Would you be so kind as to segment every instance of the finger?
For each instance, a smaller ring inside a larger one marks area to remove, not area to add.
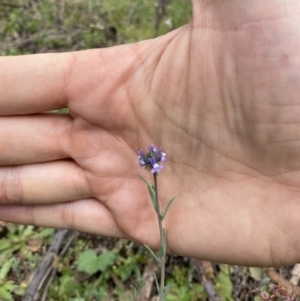
[[[85,173],[78,166],[75,162],[71,161],[53,161],[55,162],[16,166],[0,167],[0,204],[43,204],[68,201],[91,197],[91,193],[85,177]]]
[[[94,199],[87,199],[83,200],[53,205],[21,206],[23,205],[7,206],[5,205],[0,207],[0,220],[10,222],[21,224],[32,224],[38,226],[40,226],[69,229],[74,229],[85,232],[115,237],[124,237],[124,235],[116,224],[112,215],[105,205]]]
[[[116,93],[118,98],[125,99],[126,93],[120,88],[124,83],[125,72],[127,74],[129,69],[128,65],[132,66],[132,58],[134,54],[130,46],[121,46],[112,48],[89,50],[79,52],[56,54],[43,54],[12,57],[0,57],[0,115],[14,115],[38,113],[66,107],[72,107],[71,103],[75,102],[79,112],[82,113],[83,100],[89,99],[96,100],[96,102],[102,104],[101,100],[108,101],[110,98],[110,94]],[[92,95],[101,89],[101,93],[97,93],[96,99]],[[120,90],[124,92],[117,92]]]
[[[153,69],[153,65],[160,58],[164,48],[160,49],[157,45],[165,45],[177,34],[175,32],[154,41],[145,41],[134,45],[124,45],[103,49],[98,49],[67,53],[55,54],[44,54],[8,57],[0,57],[0,115],[9,115],[32,114],[67,107],[74,113],[82,115],[86,110],[82,109],[89,106],[105,115],[104,110],[110,109],[112,99],[116,101],[119,110],[121,103],[128,99],[128,89],[137,79],[139,83],[149,77],[148,71],[146,77],[139,75],[138,69]],[[134,80],[130,77],[135,73]],[[155,50],[150,51],[153,46]],[[133,88],[136,93],[135,84]]]
[[[1,115],[8,115],[36,113],[60,108],[67,107],[66,87],[67,87],[70,69],[70,62],[72,59],[72,53],[64,53],[62,54],[44,54],[20,56],[8,57],[0,57],[0,109]]]
[[[0,117],[0,165],[13,165],[35,163],[60,159],[68,157],[68,144],[70,137],[70,129],[72,125],[72,120],[68,114],[42,114],[38,115],[5,117]]]

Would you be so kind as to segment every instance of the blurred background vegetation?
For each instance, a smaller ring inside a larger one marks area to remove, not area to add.
[[[0,55],[10,55],[34,53],[70,51],[101,47],[107,47],[120,44],[129,43],[151,38],[168,32],[189,22],[191,18],[191,6],[189,0],[166,0],[160,1],[146,0],[46,0],[0,0]]]
[[[155,300],[156,290],[152,273],[156,268],[149,253],[143,248],[125,240],[114,239],[82,233],[29,226],[16,225],[0,222],[0,301],[53,301],[134,300],[138,301]],[[53,52],[73,51],[101,47],[108,47],[152,38],[164,34],[188,23],[191,19],[192,10],[190,0],[32,0],[0,0],[0,55],[16,55]],[[169,256],[166,264],[167,282],[174,284],[167,300],[194,301],[204,301],[261,300],[260,296],[267,297],[260,292],[267,289],[272,295],[278,287],[269,282],[265,270],[258,268],[249,268],[219,264],[174,256]],[[291,268],[284,268],[279,271],[286,278],[291,276]],[[276,300],[288,300],[283,288]],[[31,285],[38,280],[40,284],[33,289]]]

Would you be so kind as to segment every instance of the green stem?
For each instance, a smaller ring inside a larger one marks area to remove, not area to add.
[[[158,219],[159,228],[160,238],[160,250],[162,249],[163,243],[163,228],[161,215],[160,210],[160,206],[158,198],[158,192],[157,177],[157,173],[154,173],[154,187],[155,191],[156,207],[156,211]],[[161,272],[160,279],[160,280],[159,301],[163,301],[164,286],[165,280],[165,255],[162,255],[160,259],[161,260],[160,265]]]

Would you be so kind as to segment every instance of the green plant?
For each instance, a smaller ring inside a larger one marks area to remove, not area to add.
[[[222,301],[233,301],[232,294],[233,286],[230,277],[230,269],[228,265],[225,265],[221,264],[220,266],[221,270],[218,274],[216,278],[216,290],[219,294]]]
[[[16,295],[20,296],[24,295],[26,286],[22,282],[20,283],[17,281],[28,268],[33,269],[36,264],[40,259],[38,252],[42,250],[43,242],[52,236],[54,232],[54,229],[46,228],[38,230],[32,226],[6,224],[5,228],[0,228],[0,232],[3,236],[4,231],[6,236],[0,239],[0,300],[14,300]],[[29,266],[23,263],[25,260],[30,262]],[[10,276],[14,274],[14,278]]]
[[[94,274],[99,271],[103,272],[107,270],[107,268],[108,268],[114,264],[116,258],[116,254],[114,252],[110,251],[104,252],[99,255],[96,254],[95,250],[89,249],[87,250],[81,254],[78,260],[78,270],[81,271],[85,272],[90,275]]]
[[[13,300],[12,294],[11,294],[15,287],[14,283],[11,281],[5,281],[5,279],[8,274],[14,263],[14,258],[11,258],[3,264],[0,270],[0,300],[9,300],[7,301]]]
[[[148,146],[148,153],[144,154],[143,149],[138,152],[139,165],[152,173],[154,177],[154,182],[152,185],[143,178],[144,177],[138,176],[143,180],[147,187],[153,207],[156,213],[158,221],[160,240],[160,248],[158,252],[154,252],[151,248],[146,245],[145,246],[150,252],[155,259],[160,265],[160,284],[159,284],[156,276],[154,273],[157,288],[159,295],[159,301],[165,301],[168,293],[172,286],[170,285],[165,286],[165,262],[167,246],[166,239],[166,231],[163,225],[163,221],[170,207],[175,199],[175,196],[168,202],[166,207],[164,211],[161,211],[160,206],[158,195],[158,185],[157,178],[159,173],[163,167],[160,163],[166,161],[166,154],[162,152],[161,148],[156,149],[154,145]]]
[[[179,286],[177,285],[172,281],[170,281],[168,285],[172,285],[172,289],[170,291],[166,300],[169,301],[178,301],[176,300],[185,301],[201,301],[206,299],[206,294],[202,285],[198,284],[194,284],[190,286],[186,284],[183,284]]]

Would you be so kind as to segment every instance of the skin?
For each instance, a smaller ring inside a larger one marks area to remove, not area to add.
[[[138,167],[137,150],[152,143],[163,148],[169,157],[158,179],[161,204],[163,208],[171,197],[177,196],[165,220],[169,252],[215,261],[245,265],[277,266],[294,264],[300,260],[300,71],[300,5],[298,0],[283,1],[195,0],[193,4],[193,20],[187,25],[159,38],[130,45],[71,53],[0,57],[0,221],[74,229],[108,236],[123,237],[154,248],[159,245],[157,220],[145,186],[136,174],[152,180],[150,173]],[[53,114],[41,113],[68,106],[71,114]]]

